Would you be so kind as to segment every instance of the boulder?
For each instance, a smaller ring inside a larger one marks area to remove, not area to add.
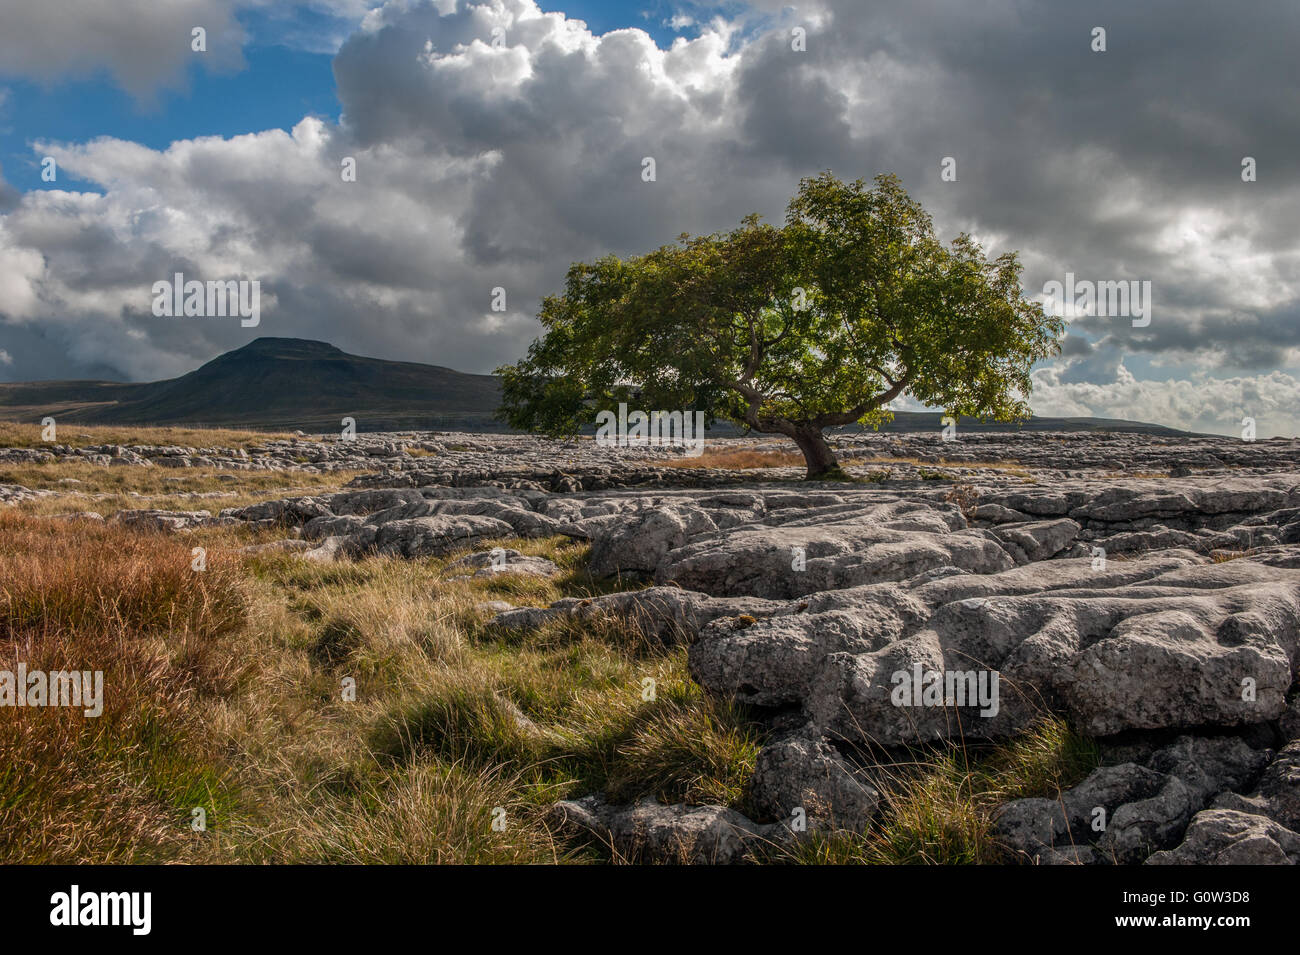
[[[800,810],[810,831],[825,829],[863,833],[876,812],[880,794],[860,770],[856,769],[825,741],[795,734],[770,743],[760,751],[750,783],[751,797],[756,807],[771,818],[790,824]]]
[[[561,569],[552,561],[543,557],[524,555],[516,549],[497,548],[492,550],[472,553],[447,564],[447,571],[472,571],[467,576],[482,578],[503,575],[533,576],[547,578],[558,576]]]
[[[732,864],[749,861],[755,850],[777,841],[785,841],[789,830],[777,824],[759,825],[734,810],[719,806],[662,805],[650,797],[628,806],[611,805],[596,795],[559,802],[551,808],[547,818],[554,829],[571,834],[585,834],[609,846],[619,857],[631,861],[690,864]]]
[[[589,563],[589,573],[598,578],[629,572],[652,573],[670,551],[681,546],[693,535],[718,529],[716,525],[703,510],[693,507],[678,506],[660,508],[621,516],[601,528],[595,536]]]
[[[466,546],[472,546],[485,539],[511,536],[513,530],[509,524],[495,518],[472,515],[439,514],[423,517],[389,521],[378,526],[374,538],[374,549],[381,554],[411,558],[442,555]]]
[[[1289,865],[1300,864],[1300,835],[1265,817],[1228,809],[1210,809],[1197,814],[1188,828],[1184,841],[1176,848],[1155,853],[1145,861],[1152,865]]]

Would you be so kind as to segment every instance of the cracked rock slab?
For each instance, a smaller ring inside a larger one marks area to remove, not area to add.
[[[463,547],[472,546],[484,540],[509,536],[513,530],[509,524],[495,518],[472,515],[453,515],[439,514],[423,517],[395,520],[379,525],[374,537],[374,548],[377,553],[410,558],[442,555]]]
[[[1000,809],[994,824],[994,836],[1020,860],[1052,865],[1073,859],[1120,864],[1138,864],[1157,851],[1178,845],[1195,814],[1207,806],[1216,795],[1247,787],[1267,763],[1271,754],[1251,747],[1238,737],[1207,737],[1184,736],[1150,754],[1144,765],[1128,762],[1100,767],[1058,799],[1030,798],[1010,801]]]
[[[656,573],[657,582],[674,582],[687,589],[723,596],[749,595],[775,599],[785,599],[876,582],[903,580],[939,567],[954,567],[971,573],[988,574],[1012,568],[1015,560],[986,531],[952,530],[935,514],[924,519],[914,513],[906,523],[922,525],[923,529],[899,529],[900,520],[888,521],[889,513],[869,511],[849,519],[809,525],[746,526],[696,540],[667,552]]]
[[[1002,738],[1020,731],[1048,712],[1064,716],[1089,735],[1106,736],[1128,730],[1250,725],[1282,716],[1300,648],[1300,572],[1241,561],[1203,565],[1175,557],[1113,563],[1096,572],[1088,560],[1049,561],[994,575],[953,574],[912,583],[873,585],[795,600],[740,633],[718,625],[704,628],[690,650],[691,674],[710,691],[760,705],[799,704],[822,735],[856,742],[897,745],[948,737]],[[912,697],[910,674],[946,680],[943,694]],[[996,699],[977,698],[976,689],[991,689],[997,676]]]
[[[585,620],[606,616],[617,616],[629,622],[645,636],[656,638],[665,643],[674,643],[688,640],[710,621],[726,618],[733,629],[747,617],[752,621],[776,609],[776,603],[756,599],[716,598],[675,587],[653,587],[645,590],[625,592],[590,598],[564,598],[545,608],[518,608],[498,614],[491,622],[493,626],[514,631],[529,631],[561,619]]]
[[[720,806],[663,805],[650,797],[629,805],[612,805],[596,795],[563,801],[551,806],[548,818],[553,827],[563,832],[589,835],[611,847],[619,855],[629,860],[681,864],[733,864],[750,861],[753,853],[766,845],[787,841],[789,830],[777,824],[757,824],[736,811]]]

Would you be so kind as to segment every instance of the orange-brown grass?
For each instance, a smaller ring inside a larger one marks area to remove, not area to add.
[[[698,457],[684,457],[654,462],[660,466],[692,469],[703,468],[717,468],[738,470],[783,467],[805,467],[805,460],[801,454],[795,453],[764,451],[706,451]]]
[[[209,554],[207,571],[192,570],[190,543],[173,536],[141,533],[117,526],[56,521],[0,512],[0,669],[57,670],[103,671],[103,713],[89,718],[77,707],[0,707],[0,862],[130,862],[172,860],[202,853],[202,840],[190,830],[191,806],[222,806],[226,798],[219,759],[194,718],[197,700],[231,691],[240,677],[240,666],[223,649],[223,639],[243,623],[245,611],[234,568],[218,553]]]
[[[940,457],[937,461],[929,461],[916,457],[904,457],[872,455],[851,457],[842,462],[844,466],[867,466],[877,464],[905,464],[917,467],[960,469],[981,469],[1005,471],[1017,475],[1028,475],[1026,467],[1015,461],[1003,460],[958,461]]]
[[[106,445],[177,445],[187,447],[219,447],[250,448],[274,439],[288,439],[294,437],[291,433],[179,426],[161,427],[118,425],[92,425],[59,421],[53,443],[79,447]],[[42,436],[43,429],[38,423],[3,420],[0,424],[0,447],[41,447],[47,445]]]

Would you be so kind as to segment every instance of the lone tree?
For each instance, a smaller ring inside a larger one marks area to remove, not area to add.
[[[877,427],[892,417],[886,405],[903,394],[951,413],[1005,421],[1026,416],[1032,363],[1056,352],[1064,323],[1021,297],[1019,261],[1014,252],[986,260],[978,243],[964,233],[945,246],[936,238],[930,217],[892,175],[877,176],[871,189],[860,180],[846,184],[827,173],[803,180],[782,228],[748,217],[730,233],[691,237],[626,260],[613,255],[570,267],[563,295],[545,297],[539,317],[546,330],[518,363],[499,369],[504,385],[503,413],[512,426],[557,436],[574,434],[600,411],[636,397],[644,410],[690,409],[793,440],[804,454],[809,479],[841,473],[822,430],[857,422]]]

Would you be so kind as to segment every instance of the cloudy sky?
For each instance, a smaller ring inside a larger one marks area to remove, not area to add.
[[[1300,89],[1293,62],[1300,39],[1300,5],[1279,2],[922,0],[724,3],[413,0],[113,0],[0,0],[0,382],[72,377],[146,381],[178,375],[261,334],[322,339],[353,353],[485,371],[520,356],[536,332],[539,297],[558,289],[571,260],[645,251],[687,232],[725,230],[751,211],[777,221],[800,178],[829,168],[845,179],[897,172],[946,237],[969,230],[992,252],[1021,250],[1026,295],[1039,299],[1050,280],[1151,282],[1150,324],[1074,310],[1062,357],[1037,369],[1032,404],[1037,414],[1124,417],[1206,432],[1239,433],[1243,416],[1256,418],[1260,436],[1300,434]],[[262,286],[261,325],[246,329],[235,319],[158,318],[151,313],[152,284],[179,271],[192,278],[257,278]],[[655,157],[656,182],[641,180],[645,156]],[[495,287],[506,289],[506,312],[491,310]],[[192,50],[193,28],[205,30],[206,52]],[[355,160],[356,182],[340,174],[346,158]]]

